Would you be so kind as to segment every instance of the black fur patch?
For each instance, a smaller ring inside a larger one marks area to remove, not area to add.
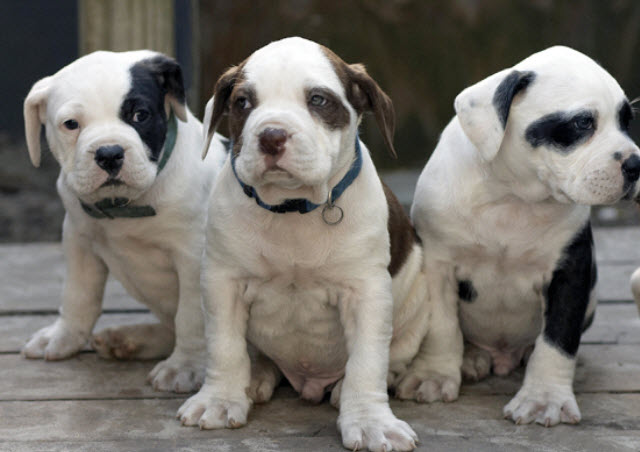
[[[185,97],[182,76],[178,63],[168,57],[158,56],[137,63],[130,68],[131,80],[131,86],[120,108],[120,118],[135,129],[145,144],[150,150],[149,160],[156,162],[158,159],[164,144],[167,128],[167,119],[164,108],[165,95],[170,94],[176,98],[179,102],[184,103]],[[138,122],[134,121],[134,115],[143,111],[144,120]]]
[[[471,281],[469,280],[462,280],[458,282],[458,296],[460,300],[470,303],[474,301],[477,297],[477,293]]]
[[[535,78],[535,73],[531,71],[525,71],[523,72],[514,70],[499,84],[494,94],[492,103],[496,109],[503,127],[506,127],[507,120],[512,102],[516,94],[526,88]]]
[[[532,123],[527,129],[525,133],[526,140],[534,147],[545,145],[552,147],[563,153],[571,152],[576,146],[588,140],[595,132],[597,128],[597,119],[595,113],[587,110],[581,110],[576,112],[557,112],[546,115]]]
[[[575,236],[565,249],[553,274],[552,279],[545,292],[546,303],[544,336],[547,341],[573,357],[578,349],[581,334],[586,323],[585,314],[596,279],[596,266],[593,254],[593,239],[590,225],[588,221],[583,229]]]
[[[628,101],[626,99],[619,108],[618,115],[618,121],[620,130],[628,134],[629,128],[629,124],[633,117],[633,111]]]

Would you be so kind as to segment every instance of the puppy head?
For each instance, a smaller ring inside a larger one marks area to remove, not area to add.
[[[352,163],[357,128],[363,113],[369,111],[374,113],[390,152],[395,155],[392,143],[394,127],[394,111],[390,100],[360,64],[348,65],[327,48],[301,38],[288,38],[270,44],[258,50],[242,63],[224,73],[217,82],[213,99],[206,116],[208,135],[205,151],[223,115],[228,114],[237,174],[243,182],[254,187],[262,199],[269,204],[277,204],[291,198],[306,198],[316,203],[324,203],[331,188],[332,178]]]
[[[139,51],[118,53],[99,51],[78,59],[55,74],[39,81],[33,86],[24,103],[25,132],[31,161],[37,167],[40,162],[40,126],[45,125],[47,140],[52,153],[61,166],[64,179],[72,191],[85,202],[93,202],[109,197],[137,198],[153,184],[157,173],[157,164],[164,145],[168,116],[172,110],[180,120],[186,121],[185,96],[180,67],[175,61],[163,55],[149,51]]]
[[[455,100],[456,114],[465,133],[478,150],[484,160],[494,164],[506,178],[521,186],[538,184],[540,197],[551,196],[560,201],[584,204],[598,204],[611,203],[634,195],[640,170],[640,152],[628,135],[628,127],[632,112],[626,96],[616,81],[601,67],[587,56],[566,47],[552,47],[529,57],[512,68],[500,72],[464,90]]]

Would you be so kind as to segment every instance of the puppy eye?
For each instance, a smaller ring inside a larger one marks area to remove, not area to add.
[[[327,101],[327,99],[321,95],[315,94],[309,99],[309,104],[316,107],[320,107],[326,105]]]
[[[150,114],[147,110],[141,109],[136,111],[135,111],[132,119],[134,123],[140,123],[144,122],[148,118]]]
[[[252,106],[248,99],[245,97],[238,97],[235,102],[236,107],[240,109],[241,110],[245,110],[251,108]]]
[[[79,124],[76,120],[72,119],[71,119],[69,120],[68,120],[63,123],[65,127],[69,130],[73,130],[78,129],[79,125]]]
[[[594,124],[593,118],[589,117],[579,117],[574,120],[574,124],[577,129],[584,130],[589,130],[593,128],[593,124]]]

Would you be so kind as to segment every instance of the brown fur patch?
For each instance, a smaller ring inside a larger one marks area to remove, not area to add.
[[[362,64],[353,64],[349,65],[327,47],[320,46],[323,52],[331,63],[337,75],[344,87],[347,98],[359,115],[367,111],[373,112],[388,149],[391,155],[397,157],[393,144],[393,137],[395,129],[395,113],[392,102],[375,81],[371,78]]]
[[[400,270],[408,257],[415,243],[419,243],[419,239],[409,217],[396,197],[388,186],[383,181],[382,183],[389,210],[388,227],[390,236],[391,260],[388,269],[393,278]]]
[[[345,127],[349,124],[350,118],[349,112],[335,92],[326,88],[313,88],[306,90],[305,94],[308,108],[312,115],[320,119],[332,130],[340,129]],[[320,106],[316,106],[311,103],[311,99],[316,95],[322,96],[326,101],[325,105]]]

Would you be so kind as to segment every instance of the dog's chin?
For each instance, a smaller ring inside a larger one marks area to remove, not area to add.
[[[146,191],[146,187],[133,187],[119,180],[107,180],[92,192],[79,194],[79,198],[86,203],[95,203],[107,198],[126,198],[133,201],[140,197]]]

